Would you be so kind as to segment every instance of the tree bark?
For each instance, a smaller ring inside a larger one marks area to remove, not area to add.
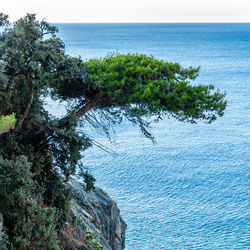
[[[30,88],[29,96],[24,112],[18,121],[15,130],[14,128],[13,134],[17,132],[21,129],[23,123],[27,116],[28,116],[30,108],[33,102],[34,96],[35,91],[34,86],[31,80],[31,75],[29,71],[26,75],[26,79],[28,84]]]
[[[85,106],[79,109],[76,113],[76,118],[78,119],[84,115],[93,107],[98,103],[103,96],[103,94],[99,93],[97,94],[96,94],[92,100],[88,102]]]
[[[10,129],[6,129],[4,130],[0,130],[0,135],[5,133],[9,132]]]

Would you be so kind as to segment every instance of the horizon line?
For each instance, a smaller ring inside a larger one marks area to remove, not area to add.
[[[250,24],[250,21],[234,21],[236,22],[228,21],[212,21],[206,22],[201,21],[197,22],[196,21],[180,22],[176,21],[176,22],[139,22],[57,22],[52,22],[46,21],[52,24],[89,24],[190,24],[228,24]]]

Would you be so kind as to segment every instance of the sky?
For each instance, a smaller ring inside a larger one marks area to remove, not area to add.
[[[27,13],[36,13],[39,18],[44,18],[49,22],[55,23],[57,22],[72,23],[76,22],[80,23],[91,22],[97,23],[108,22],[250,22],[250,0],[66,0],[1,0],[0,11],[10,16],[10,20],[13,21],[23,16]]]

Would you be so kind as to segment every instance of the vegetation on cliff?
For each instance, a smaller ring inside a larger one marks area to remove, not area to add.
[[[57,36],[57,28],[44,21],[38,21],[35,15],[29,14],[12,24],[8,23],[8,15],[0,14],[0,115],[16,114],[16,124],[0,135],[0,210],[3,214],[6,228],[12,246],[17,249],[57,249],[61,230],[64,226],[69,209],[69,191],[64,183],[68,181],[69,176],[75,173],[77,165],[81,159],[83,151],[92,145],[92,141],[79,127],[84,123],[88,123],[98,129],[102,129],[109,137],[109,130],[112,124],[127,120],[139,126],[144,135],[154,141],[153,135],[149,131],[150,119],[156,122],[165,117],[172,117],[179,120],[194,123],[200,120],[211,122],[223,114],[226,104],[224,98],[225,94],[214,90],[214,86],[196,85],[191,85],[190,81],[198,76],[199,68],[183,68],[179,64],[156,59],[152,56],[133,54],[124,55],[113,54],[101,59],[93,59],[86,61],[66,54],[64,43]],[[60,118],[54,117],[47,112],[44,107],[44,97],[49,97],[55,100],[67,102],[67,116]]]
[[[9,130],[14,128],[15,127],[16,117],[15,119],[15,114],[10,114],[12,115],[1,116],[0,119],[0,134],[8,132]]]

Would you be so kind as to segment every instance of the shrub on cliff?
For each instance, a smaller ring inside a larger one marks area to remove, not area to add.
[[[23,248],[33,246],[40,248],[42,238],[51,243],[51,248],[56,249],[56,240],[55,231],[62,227],[65,221],[69,205],[69,191],[64,184],[67,180],[70,174],[74,174],[78,163],[84,150],[91,146],[93,141],[79,127],[84,123],[88,123],[98,129],[102,129],[108,137],[112,124],[127,120],[139,126],[143,134],[150,139],[155,140],[149,130],[150,123],[148,118],[153,117],[155,122],[165,117],[173,117],[179,120],[193,123],[199,120],[210,122],[223,115],[226,104],[224,98],[225,94],[215,91],[213,86],[195,85],[190,84],[198,75],[199,68],[182,68],[180,64],[158,60],[151,56],[135,54],[122,55],[116,54],[108,56],[102,59],[94,59],[84,62],[79,58],[72,57],[66,54],[64,44],[57,36],[57,28],[44,21],[38,21],[35,15],[29,14],[10,25],[7,16],[0,13],[0,114],[4,116],[15,113],[17,122],[14,129],[0,135],[1,177],[2,175],[1,200],[7,202],[1,204],[0,210],[4,214],[9,231],[10,239],[15,248]],[[44,108],[44,98],[48,96],[55,100],[67,102],[67,114],[61,118],[52,117]],[[8,181],[3,179],[9,175]],[[34,235],[30,230],[34,230]]]
[[[11,115],[4,116],[0,116],[0,136],[3,133],[5,133],[9,131],[9,130],[14,128],[15,127],[16,117],[15,119],[15,114],[11,114]]]
[[[33,175],[30,170],[31,165],[24,156],[17,157],[13,160],[3,160],[0,155],[0,209],[4,216],[4,223],[8,230],[7,232],[10,238],[11,242],[10,248],[13,247],[16,249],[59,249],[58,246],[57,232],[56,227],[58,223],[58,218],[55,208],[46,207],[41,198],[40,190],[37,190],[37,186],[33,179]]]

